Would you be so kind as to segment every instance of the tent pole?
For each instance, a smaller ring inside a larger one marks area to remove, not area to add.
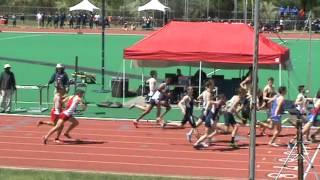
[[[198,92],[200,96],[201,92],[201,88],[202,82],[201,84],[202,78],[202,74],[201,76],[202,72],[201,74],[202,70],[202,61],[200,61],[199,68],[199,88]]]
[[[280,62],[279,67],[279,86],[282,86],[282,65]]]
[[[142,88],[141,93],[143,97],[144,93],[144,67],[142,67],[142,74],[141,81],[142,85],[141,83],[142,87],[141,85]]]
[[[123,86],[122,90],[123,96],[122,103],[124,106],[125,100],[125,79],[126,75],[125,77],[126,70],[125,65],[125,61],[123,58],[123,78],[122,76],[123,82]]]
[[[253,67],[252,78],[253,78],[252,107],[252,116],[250,127],[250,147],[249,154],[250,158],[249,169],[249,180],[255,180],[256,170],[256,131],[257,111],[257,90],[258,68],[259,48],[259,14],[260,0],[256,0],[255,3],[255,9],[254,26],[255,31],[254,46]]]
[[[312,88],[311,90],[312,82],[312,77],[311,79],[312,71],[312,44],[311,42],[312,38],[312,34],[311,27],[312,29],[311,24],[312,26],[311,22],[312,18],[311,15],[312,17],[312,12],[310,9],[308,21],[309,23],[308,22],[309,28],[309,45],[308,50],[309,48],[308,65],[308,82],[307,80],[308,85],[307,85],[310,92],[311,94]]]

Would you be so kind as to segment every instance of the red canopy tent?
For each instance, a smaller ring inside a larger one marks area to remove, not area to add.
[[[245,24],[214,23],[210,22],[177,22],[173,21],[164,27],[130,47],[124,50],[124,58],[128,60],[137,60],[138,65],[143,66],[154,66],[152,67],[164,66],[193,64],[198,66],[199,61],[205,64],[210,64],[211,67],[220,68],[237,68],[245,66],[251,66],[253,61],[254,31],[251,27]],[[260,34],[259,59],[259,64],[265,67],[278,67],[279,64],[284,64],[289,58],[289,49],[278,44],[268,39]]]
[[[192,66],[200,66],[200,71],[203,65],[216,68],[241,68],[251,66],[253,61],[254,43],[254,32],[253,28],[245,24],[216,23],[208,22],[180,22],[172,21],[172,22],[130,47],[124,50],[124,59],[129,60],[136,60],[137,66],[148,67],[159,67],[183,65]],[[268,39],[261,34],[259,38],[259,66],[265,68],[279,68],[279,77],[281,80],[281,69],[289,64],[289,49],[278,44]],[[199,87],[201,87],[201,74],[199,80]],[[125,66],[123,66],[124,70],[123,77],[125,80]]]

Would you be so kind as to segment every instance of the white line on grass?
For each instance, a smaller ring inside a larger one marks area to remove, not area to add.
[[[28,38],[35,37],[44,36],[42,35],[26,35],[24,36],[16,36],[12,37],[0,38],[0,41],[6,40],[19,39]]]

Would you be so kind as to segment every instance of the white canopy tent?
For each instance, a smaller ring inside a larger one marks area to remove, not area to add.
[[[164,12],[170,8],[164,5],[160,2],[158,1],[160,0],[151,0],[151,1],[144,5],[139,7],[138,9],[139,13],[140,11],[151,10],[156,10]]]
[[[95,10],[100,9],[94,5],[90,2],[88,1],[90,0],[84,0],[78,4],[74,6],[69,8],[70,11],[83,10],[89,11],[93,12]]]

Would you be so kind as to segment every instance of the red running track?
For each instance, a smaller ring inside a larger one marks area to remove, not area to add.
[[[238,140],[241,149],[232,149],[229,145],[230,135],[217,135],[211,147],[203,150],[196,150],[185,140],[185,134],[188,129],[163,129],[151,124],[143,124],[137,129],[132,126],[131,122],[125,121],[114,121],[80,120],[80,125],[72,133],[73,137],[81,141],[68,141],[63,144],[56,144],[51,140],[48,145],[43,145],[40,138],[47,133],[50,127],[42,126],[38,128],[35,125],[37,120],[47,120],[47,118],[24,117],[12,116],[0,116],[0,166],[7,167],[57,169],[79,171],[92,171],[122,173],[147,174],[166,176],[171,176],[204,177],[211,179],[247,179],[248,175],[249,148],[248,145],[249,139],[247,135],[248,127],[241,128]],[[256,169],[257,179],[272,179],[279,171],[287,155],[288,151],[285,145],[290,137],[294,134],[294,129],[284,128],[282,135],[277,141],[285,146],[276,148],[267,145],[269,137],[257,137],[257,158]],[[297,162],[292,159],[289,165],[281,176],[281,179],[297,179]],[[315,144],[308,145],[310,156],[315,152]],[[319,170],[319,157],[315,162],[315,168]],[[308,179],[314,179],[314,176],[310,174]]]

